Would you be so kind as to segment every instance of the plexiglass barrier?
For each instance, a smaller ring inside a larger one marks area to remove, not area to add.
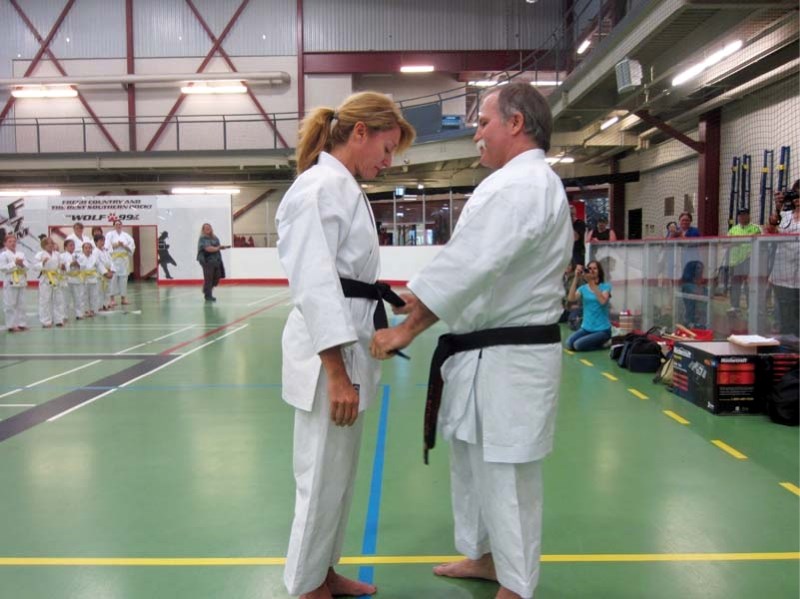
[[[612,284],[611,312],[613,321],[619,312],[630,311],[636,328],[645,330],[653,326],[665,327],[672,330],[677,323],[692,328],[713,330],[715,339],[725,339],[729,334],[799,335],[798,306],[800,302],[800,235],[768,235],[751,237],[702,238],[679,240],[654,240],[592,243],[587,249],[587,260],[597,260],[604,268],[606,281]]]

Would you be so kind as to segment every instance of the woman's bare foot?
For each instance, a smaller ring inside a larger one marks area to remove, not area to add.
[[[332,596],[352,596],[356,597],[364,595],[372,595],[377,592],[377,588],[371,584],[346,578],[336,573],[333,569],[329,569],[325,583]]]
[[[320,587],[309,593],[304,594],[299,597],[299,599],[332,599],[332,596],[325,582]]]
[[[498,593],[494,599],[522,599],[521,596],[509,590],[504,587],[501,587]]]
[[[456,578],[475,578],[493,581],[497,581],[495,569],[491,553],[489,553],[477,560],[465,559],[458,562],[442,564],[433,568],[435,575]]]

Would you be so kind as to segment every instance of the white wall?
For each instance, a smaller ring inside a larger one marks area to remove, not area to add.
[[[315,75],[305,75],[305,108],[307,112],[314,108],[324,106],[333,108],[341,104],[343,100],[353,93],[353,78],[350,74],[338,75],[313,74]]]
[[[281,267],[276,248],[232,248],[229,254],[230,271],[226,275],[231,279],[286,279],[286,275]],[[408,281],[440,251],[441,246],[403,247],[387,247],[380,247],[381,265],[380,279],[391,281]]]

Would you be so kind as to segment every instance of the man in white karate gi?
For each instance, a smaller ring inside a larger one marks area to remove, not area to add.
[[[374,357],[387,359],[391,351],[402,348],[438,320],[446,322],[452,334],[441,337],[432,365],[426,419],[426,452],[434,446],[437,404],[433,391],[440,373],[444,383],[438,422],[442,436],[450,442],[452,495],[456,548],[468,559],[434,568],[439,576],[496,580],[501,584],[497,599],[532,598],[539,576],[542,500],[541,463],[552,448],[562,357],[558,325],[563,294],[562,275],[571,257],[573,240],[569,209],[562,183],[544,159],[549,147],[553,120],[546,100],[530,85],[516,82],[495,90],[483,99],[476,137],[483,165],[497,170],[478,186],[464,209],[450,242],[409,284],[405,321],[395,328],[376,332],[371,349]]]

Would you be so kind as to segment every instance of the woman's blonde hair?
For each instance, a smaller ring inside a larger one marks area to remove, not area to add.
[[[322,107],[312,110],[303,120],[300,127],[296,156],[298,174],[303,172],[315,164],[321,151],[328,151],[347,142],[351,133],[358,122],[364,123],[370,132],[384,131],[399,127],[401,134],[396,152],[403,152],[410,146],[416,135],[415,130],[403,116],[398,106],[386,95],[374,92],[360,92],[350,96],[336,109]]]

